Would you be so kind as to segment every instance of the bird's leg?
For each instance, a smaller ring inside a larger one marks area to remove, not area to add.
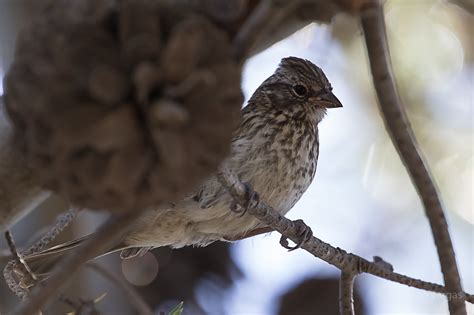
[[[310,227],[305,224],[303,220],[299,219],[298,220],[292,221],[294,225],[298,231],[298,234],[299,240],[294,247],[289,246],[288,239],[285,235],[281,235],[280,242],[281,246],[282,246],[290,251],[292,251],[299,248],[313,236],[313,233]]]
[[[249,183],[247,182],[243,182],[243,184],[245,188],[245,202],[239,209],[239,206],[235,200],[232,201],[230,205],[230,210],[239,215],[237,217],[241,217],[245,215],[250,208],[253,208],[257,206],[260,201],[260,199],[259,194],[255,191],[253,189]]]

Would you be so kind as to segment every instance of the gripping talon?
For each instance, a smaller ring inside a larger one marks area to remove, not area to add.
[[[298,244],[297,242],[295,246],[289,246],[288,239],[286,236],[282,235],[280,239],[280,245],[289,251],[291,251],[295,250],[299,248],[313,236],[313,233],[310,227],[305,224],[302,220],[299,219],[292,222],[295,224],[296,228],[300,230],[299,235],[299,239]]]
[[[239,213],[240,212],[238,208],[238,204],[233,200],[232,200],[229,206],[229,209],[233,212]]]
[[[260,198],[258,193],[254,191],[250,185],[251,184],[244,182],[246,183],[243,183],[245,187],[245,202],[242,206],[238,207],[240,206],[234,201],[231,202],[230,206],[230,210],[238,215],[238,217],[243,217],[247,212],[250,208],[257,206],[260,201]]]
[[[246,208],[239,207],[239,205],[234,201],[233,200],[230,204],[229,208],[232,212],[236,213],[238,217],[242,217],[246,212],[247,211]]]
[[[245,188],[245,195],[246,201],[244,205],[245,213],[250,208],[256,207],[260,201],[260,197],[258,193],[255,191],[253,189],[249,183],[245,182],[244,184]]]

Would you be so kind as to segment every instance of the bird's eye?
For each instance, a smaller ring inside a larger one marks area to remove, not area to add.
[[[292,88],[294,92],[296,95],[301,97],[306,95],[307,93],[307,88],[305,86],[301,85],[297,84],[299,85],[294,85]]]

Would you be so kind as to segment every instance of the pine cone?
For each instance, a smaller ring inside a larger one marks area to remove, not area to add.
[[[213,171],[228,153],[232,132],[239,120],[243,98],[240,88],[240,66],[233,61],[230,41],[227,36],[204,17],[192,14],[171,23],[166,19],[167,12],[158,9],[154,1],[123,0],[119,2],[103,0],[56,1],[44,14],[19,36],[15,60],[6,78],[5,86],[7,111],[16,128],[17,137],[24,153],[46,187],[64,195],[75,205],[89,208],[121,211],[152,206],[180,197]]]

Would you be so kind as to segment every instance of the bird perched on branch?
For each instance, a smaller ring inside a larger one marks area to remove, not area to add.
[[[223,166],[232,170],[258,193],[261,199],[276,210],[283,214],[287,213],[301,197],[313,180],[318,160],[319,146],[318,125],[325,115],[328,108],[343,107],[332,91],[332,87],[321,69],[309,61],[295,57],[283,58],[275,73],[259,86],[242,111],[242,121],[233,138],[230,156],[223,162]],[[141,254],[154,247],[169,246],[177,248],[189,245],[203,246],[218,240],[233,240],[243,238],[265,228],[256,218],[250,215],[237,216],[228,209],[233,200],[215,176],[210,176],[195,193],[180,201],[163,208],[148,211],[135,223],[132,231],[124,241],[115,250],[122,249],[122,257],[125,258]],[[66,243],[24,258],[33,271],[45,268],[66,250],[74,247],[86,238]]]

